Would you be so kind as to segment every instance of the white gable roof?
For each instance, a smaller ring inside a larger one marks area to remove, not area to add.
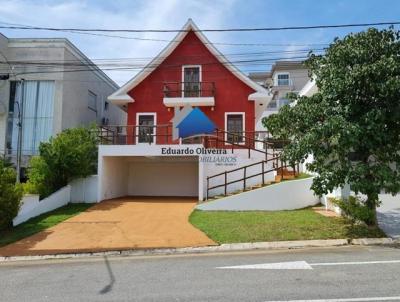
[[[229,70],[238,78],[247,85],[255,90],[256,92],[250,95],[248,99],[255,101],[266,101],[272,99],[269,91],[249,78],[238,69],[223,56],[206,37],[199,29],[192,19],[189,19],[174,39],[144,68],[134,77],[111,95],[108,98],[112,103],[121,105],[135,101],[127,93],[144,80],[151,73],[171,54],[184,38],[190,30],[193,30],[196,35],[204,44],[211,53]]]

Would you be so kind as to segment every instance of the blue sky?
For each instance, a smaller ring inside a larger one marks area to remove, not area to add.
[[[49,27],[110,28],[141,28],[174,29],[179,28],[191,17],[200,28],[265,27],[374,22],[400,20],[400,0],[344,0],[340,1],[330,0],[249,0],[245,1],[233,0],[159,0],[129,1],[115,0],[81,1],[75,0],[67,1],[13,0],[0,1],[0,22]],[[301,31],[226,33],[206,33],[212,42],[236,43],[256,43],[279,44],[275,46],[217,46],[223,53],[230,54],[277,51],[277,53],[264,56],[273,59],[300,55],[284,53],[281,51],[295,51],[300,49],[319,48],[321,46],[308,46],[307,44],[329,43],[335,37],[362,30],[362,28],[344,29],[320,29]],[[167,44],[163,42],[128,40],[113,38],[88,36],[70,33],[61,33],[40,31],[0,30],[7,37],[66,37],[70,40],[91,59],[108,58],[143,58],[143,63],[156,54]],[[120,86],[136,73],[132,71],[106,71]],[[134,37],[164,39],[172,39],[175,34],[142,33],[144,34],[129,34]],[[270,64],[238,66],[245,72],[270,69]]]

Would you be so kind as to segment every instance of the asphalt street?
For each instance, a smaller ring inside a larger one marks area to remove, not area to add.
[[[336,301],[400,301],[400,248],[390,247],[354,247],[345,247],[276,251],[262,251],[231,253],[165,256],[125,257],[113,257],[0,263],[0,301],[14,302],[35,301],[195,301]]]

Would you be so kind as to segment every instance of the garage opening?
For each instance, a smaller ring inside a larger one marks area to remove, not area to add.
[[[143,156],[124,156],[120,157],[104,157],[103,163],[102,184],[103,199],[107,199],[125,196],[168,196],[191,197],[198,197],[199,191],[199,165],[197,156],[187,157],[159,156],[153,156],[149,157]]]

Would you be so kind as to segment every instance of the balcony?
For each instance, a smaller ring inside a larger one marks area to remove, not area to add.
[[[163,94],[164,92],[163,102],[165,106],[170,107],[189,105],[194,106],[215,106],[215,82],[165,82],[163,86]]]

